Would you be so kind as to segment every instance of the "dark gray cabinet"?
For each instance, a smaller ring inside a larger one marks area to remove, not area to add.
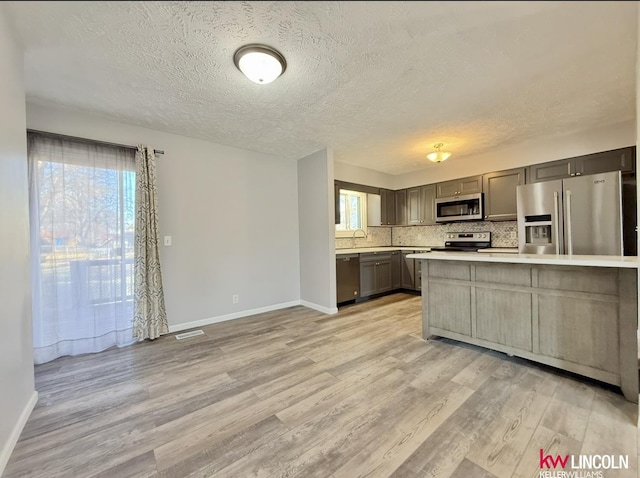
[[[421,222],[421,208],[420,204],[421,200],[421,187],[416,187],[414,188],[409,188],[407,191],[407,221],[408,225],[419,225]]]
[[[421,225],[432,225],[436,224],[435,200],[436,198],[436,188],[433,184],[420,187],[420,207]]]
[[[575,158],[575,175],[586,175],[619,170],[624,173],[627,172],[633,172],[635,169],[635,147],[624,148],[586,155]]]
[[[527,183],[533,183],[543,181],[568,178],[568,177],[592,174],[613,171],[631,172],[635,171],[635,148],[630,147],[607,151],[571,158],[528,166]]]
[[[376,294],[376,270],[377,266],[375,261],[368,261],[360,260],[360,293],[361,297],[367,297]]]
[[[395,224],[400,226],[404,226],[408,224],[407,219],[407,190],[405,189],[395,191],[395,207],[396,205],[395,220],[396,218]]]
[[[484,219],[493,221],[510,220],[517,220],[517,199],[516,190],[517,186],[525,184],[525,173],[526,167],[490,173],[483,175],[484,207]]]
[[[450,197],[469,194],[478,193],[482,193],[482,175],[475,176],[437,183],[437,191],[436,198]]]
[[[407,213],[409,225],[431,225],[435,224],[435,209],[436,185],[427,185],[422,187],[411,188],[407,190]]]
[[[402,254],[398,251],[394,251],[391,253],[392,285],[392,289],[398,289],[402,287]]]
[[[376,293],[380,293],[387,292],[393,290],[392,267],[392,260],[381,261],[376,262]]]
[[[567,178],[571,176],[572,168],[571,159],[565,159],[563,160],[554,161],[533,165],[528,167],[527,182],[532,183],[550,180]]]
[[[381,205],[381,225],[395,225],[396,221],[396,196],[395,191],[386,189],[380,189]]]
[[[392,253],[369,253],[360,255],[360,293],[361,297],[365,297],[394,290],[393,289]]]

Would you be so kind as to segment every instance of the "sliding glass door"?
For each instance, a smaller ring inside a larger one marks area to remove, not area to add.
[[[127,149],[73,141],[29,133],[29,144],[31,215],[34,346],[36,363],[43,363],[60,356],[100,351],[114,345],[124,345],[132,342],[133,292],[133,260],[135,197],[135,165],[134,152]]]

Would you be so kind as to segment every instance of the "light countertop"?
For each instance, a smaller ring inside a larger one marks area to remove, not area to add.
[[[478,262],[511,263],[533,264],[579,266],[600,267],[631,268],[640,269],[640,259],[636,256],[585,255],[516,254],[508,253],[492,253],[444,252],[431,252],[427,253],[410,254],[407,258],[439,260]]]
[[[343,249],[336,249],[335,251],[336,255],[349,254],[363,253],[382,252],[405,251],[423,251],[427,252],[430,251],[430,246],[417,246],[413,247],[405,246],[380,246],[378,247],[366,247]]]
[[[478,252],[483,253],[513,253],[517,254],[518,252],[518,248],[516,247],[510,248],[512,247],[492,247],[494,248],[489,248],[479,249]]]

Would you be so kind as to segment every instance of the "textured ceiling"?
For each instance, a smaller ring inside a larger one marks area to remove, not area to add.
[[[395,174],[423,168],[434,143],[441,142],[459,158],[528,139],[597,128],[635,118],[635,77],[637,22],[637,2],[9,2],[4,4],[24,45],[27,95],[30,101],[90,111],[115,120],[296,159],[325,146],[333,147],[336,160]],[[283,76],[268,86],[252,84],[236,69],[231,58],[238,47],[248,43],[265,43],[283,52],[289,66]]]

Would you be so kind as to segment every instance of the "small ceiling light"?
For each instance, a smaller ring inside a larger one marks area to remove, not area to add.
[[[428,159],[433,162],[441,162],[449,158],[452,153],[447,151],[442,151],[441,148],[445,145],[442,143],[438,143],[433,146],[437,150],[426,155]]]
[[[237,50],[234,55],[234,62],[237,68],[250,80],[259,84],[266,84],[270,83],[280,76],[286,70],[286,60],[278,51],[268,46],[256,44],[250,44],[242,47]]]

